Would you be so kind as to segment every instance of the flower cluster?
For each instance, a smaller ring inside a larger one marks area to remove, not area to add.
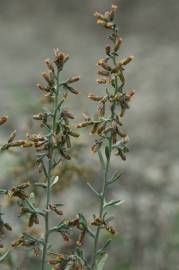
[[[54,56],[53,60],[48,59],[44,60],[48,70],[42,73],[42,76],[46,83],[47,84],[39,83],[38,82],[37,87],[48,101],[46,107],[40,112],[33,115],[33,119],[40,123],[40,126],[43,130],[43,132],[33,133],[29,132],[26,137],[26,139],[18,140],[16,138],[16,129],[11,133],[7,142],[1,148],[1,152],[16,147],[24,148],[29,147],[35,149],[37,158],[36,159],[39,175],[43,174],[43,178],[39,177],[40,181],[35,183],[36,187],[42,187],[45,192],[45,206],[39,207],[37,206],[37,202],[31,198],[35,195],[26,192],[26,189],[31,186],[31,182],[27,181],[13,187],[8,190],[1,190],[1,193],[8,195],[9,198],[17,198],[20,209],[19,213],[19,217],[24,216],[28,219],[27,228],[31,228],[35,225],[39,225],[40,221],[39,216],[44,217],[44,239],[40,237],[36,237],[32,234],[23,233],[19,238],[12,243],[11,247],[21,247],[19,246],[32,247],[36,251],[37,247],[42,250],[42,269],[45,269],[47,260],[49,241],[49,236],[51,232],[49,225],[49,213],[54,213],[60,217],[63,215],[63,211],[58,207],[63,204],[54,203],[52,197],[52,190],[54,185],[58,182],[59,178],[53,174],[54,169],[61,166],[62,162],[71,159],[69,148],[71,148],[71,139],[80,137],[78,133],[74,131],[70,123],[76,116],[63,106],[67,98],[70,93],[76,95],[80,92],[72,86],[75,82],[79,81],[80,77],[76,76],[71,77],[64,80],[62,77],[62,71],[66,63],[69,59],[69,55],[62,52],[58,49],[54,49]],[[69,240],[69,231],[73,225],[64,224],[59,230],[64,240]],[[5,115],[0,118],[0,126],[6,123],[9,118]],[[79,227],[81,231],[79,242],[82,241],[84,231]],[[6,223],[1,222],[2,224],[1,228],[8,227]],[[38,254],[39,252],[34,252]]]
[[[97,111],[94,117],[90,117],[89,115],[84,115],[84,121],[78,124],[76,128],[91,127],[91,133],[96,136],[95,141],[91,148],[94,153],[98,153],[99,158],[103,172],[104,177],[101,186],[101,191],[96,190],[90,183],[89,186],[93,192],[98,197],[99,203],[99,213],[94,215],[91,225],[96,227],[94,235],[94,241],[93,254],[91,268],[93,270],[98,270],[98,263],[100,266],[99,254],[103,253],[106,257],[106,248],[110,242],[108,240],[103,249],[99,248],[100,242],[100,231],[105,229],[113,235],[117,234],[116,231],[109,223],[112,217],[109,214],[108,207],[117,206],[121,204],[121,200],[113,200],[109,201],[106,195],[108,186],[119,180],[121,175],[119,172],[111,177],[110,170],[110,163],[113,150],[122,160],[126,160],[126,154],[128,151],[127,143],[129,140],[128,134],[123,130],[123,120],[127,109],[130,109],[129,104],[135,93],[135,90],[125,90],[125,81],[126,83],[125,72],[126,66],[133,60],[133,56],[130,55],[122,60],[119,56],[119,52],[123,41],[119,34],[117,26],[115,22],[115,17],[117,9],[117,5],[112,5],[111,10],[104,13],[104,14],[97,12],[94,14],[97,19],[96,23],[110,31],[109,38],[111,44],[106,46],[104,51],[105,56],[97,62],[98,69],[97,74],[99,76],[96,81],[98,85],[105,85],[105,94],[102,95],[91,93],[88,96],[89,99],[97,103]]]
[[[77,125],[77,128],[92,126],[91,133],[97,135],[98,137],[92,147],[92,152],[97,152],[102,145],[105,140],[111,138],[112,142],[112,148],[116,150],[116,154],[120,156],[124,160],[126,159],[126,155],[125,155],[128,150],[126,144],[128,141],[128,137],[127,133],[123,131],[121,127],[123,123],[122,119],[127,109],[129,109],[129,104],[131,100],[135,93],[135,90],[124,91],[125,79],[124,71],[126,66],[133,60],[133,56],[129,56],[123,59],[119,59],[119,50],[123,41],[118,32],[118,30],[114,20],[117,9],[117,5],[113,5],[110,11],[103,14],[97,12],[94,14],[97,18],[97,24],[101,25],[108,29],[112,31],[109,37],[113,45],[107,45],[105,49],[105,57],[99,60],[97,64],[99,67],[98,73],[102,78],[97,79],[97,83],[106,85],[106,94],[99,96],[93,93],[88,94],[89,99],[98,103],[97,108],[97,112],[94,119],[89,118],[81,123]],[[109,109],[106,107],[109,106]],[[120,139],[119,141],[118,136]]]

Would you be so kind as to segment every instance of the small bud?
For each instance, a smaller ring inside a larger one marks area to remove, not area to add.
[[[58,209],[56,205],[54,204],[50,204],[49,206],[52,211],[53,211],[58,215],[63,215],[63,211]]]
[[[101,101],[98,103],[98,109],[97,113],[99,117],[103,117],[105,114],[105,102]]]
[[[66,110],[63,110],[60,115],[62,117],[66,117],[70,119],[74,119],[75,118],[74,115]]]
[[[66,84],[64,86],[65,90],[66,89],[72,93],[76,95],[80,94],[78,93],[80,92]]]
[[[8,142],[9,144],[10,142],[11,144],[12,140],[13,142],[16,136],[16,130],[14,130],[10,135]]]
[[[100,70],[97,72],[99,74],[97,75],[106,76],[108,77],[110,74],[110,72],[106,70]]]
[[[6,123],[8,119],[8,116],[6,115],[2,115],[4,116],[0,117],[0,125],[2,125]]]
[[[97,131],[98,135],[99,135],[105,130],[106,124],[107,123],[103,123],[101,127],[99,127]]]
[[[114,235],[118,232],[111,226],[107,225],[105,227],[107,231],[111,233],[113,235]]]
[[[80,76],[73,76],[75,77],[70,77],[72,78],[68,79],[66,83],[69,84],[76,82],[80,80]]]
[[[39,90],[48,92],[47,88],[45,88],[42,84],[38,83],[36,85]]]
[[[120,61],[112,70],[111,72],[113,73],[117,73],[122,69],[122,65]]]
[[[35,115],[33,115],[33,119],[38,120],[42,120],[46,119],[46,114],[44,113],[39,113]]]
[[[44,61],[47,66],[49,69],[50,70],[54,73],[55,70],[54,69],[53,65],[50,61],[50,59],[45,59]]]
[[[117,11],[118,7],[118,6],[113,4],[112,7],[112,11],[115,12]]]
[[[101,19],[97,19],[96,23],[100,25],[105,27],[107,23],[105,23],[107,22]]]
[[[94,146],[93,144],[91,148],[91,149],[93,153],[95,153],[99,150],[103,143],[103,140],[95,140]]]
[[[83,122],[78,124],[76,127],[77,128],[81,128],[89,126],[93,124],[95,122],[91,121],[86,121],[88,122]]]
[[[81,135],[78,133],[70,131],[68,134],[73,137],[79,138],[78,137]]]
[[[111,48],[110,46],[106,46],[105,51],[105,52],[108,56],[109,54],[110,56]]]
[[[90,133],[93,134],[95,134],[98,128],[99,124],[100,123],[95,123],[93,126],[93,127]]]
[[[50,69],[48,72],[44,72],[41,74],[43,78],[47,81],[47,83],[51,85],[53,83],[54,77],[53,73]]]
[[[102,66],[105,70],[110,71],[112,70],[110,66],[107,64],[107,60],[105,59],[100,59],[97,64],[100,66]]]
[[[120,61],[121,65],[126,65],[130,63],[134,58],[134,56],[128,56],[127,58]]]
[[[112,30],[114,27],[114,23],[110,22],[109,22],[107,23],[106,23],[104,27],[107,29],[108,29]]]
[[[126,100],[129,101],[130,101],[130,100],[135,94],[136,93],[135,90],[132,90],[128,92],[126,96]]]
[[[105,128],[103,131],[104,134],[108,134],[107,133],[113,130],[113,129],[110,125],[110,127]]]
[[[122,38],[118,38],[115,45],[114,50],[116,53],[119,49],[121,44],[122,44],[123,40]]]
[[[100,101],[105,97],[101,96],[97,96],[94,94],[89,94],[88,97],[89,98],[94,101]]]
[[[98,19],[103,21],[107,21],[108,19],[106,16],[96,11],[94,14],[94,16]]]
[[[31,184],[28,180],[27,182],[23,182],[23,183],[18,185],[17,188],[21,189],[25,189],[31,186]]]
[[[106,79],[98,79],[95,81],[99,84],[110,84],[112,81],[112,79],[110,78]]]

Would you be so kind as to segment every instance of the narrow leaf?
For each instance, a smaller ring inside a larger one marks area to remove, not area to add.
[[[59,176],[56,176],[51,184],[51,187],[55,185],[59,180]]]
[[[10,251],[11,250],[7,250],[4,254],[0,256],[0,263],[5,260],[5,259],[8,255]]]
[[[113,183],[114,183],[119,180],[123,173],[124,172],[118,171],[116,171],[110,180],[108,180],[107,184],[109,185]]]
[[[98,252],[100,254],[104,254],[106,249],[111,243],[112,239],[108,239],[104,245]]]
[[[107,260],[108,256],[108,254],[106,253],[98,260],[97,265],[97,270],[103,270],[104,268],[104,266]]]
[[[101,165],[102,169],[105,169],[105,164],[102,153],[101,152],[99,148],[98,153],[99,158]]]
[[[99,197],[100,197],[100,195],[92,185],[88,182],[87,184],[88,186],[93,192],[94,193]]]
[[[108,161],[110,157],[109,148],[107,145],[105,148],[105,152],[106,158]]]
[[[118,206],[124,202],[125,201],[119,200],[112,200],[110,201],[105,203],[104,207]]]

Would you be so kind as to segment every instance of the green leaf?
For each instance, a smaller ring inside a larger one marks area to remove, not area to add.
[[[84,216],[84,214],[83,216],[80,212],[78,215],[79,215],[79,223],[81,228],[84,229],[85,228],[86,229],[88,225],[86,218]]]
[[[5,259],[8,255],[10,251],[11,250],[7,250],[4,254],[0,256],[0,263],[5,260]]]
[[[56,184],[57,184],[59,180],[59,176],[56,176],[51,184],[51,188],[52,187]]]
[[[103,270],[104,268],[104,266],[108,257],[108,254],[106,253],[105,252],[103,256],[100,256],[102,257],[98,260],[97,264],[97,268],[95,269],[99,270]]]
[[[108,161],[110,157],[109,147],[107,145],[105,148],[105,154]]]
[[[103,157],[103,156],[100,149],[98,149],[98,154],[101,165],[102,169],[105,169],[105,163]]]
[[[117,181],[118,181],[123,173],[124,172],[119,171],[116,171],[112,177],[107,183],[109,185],[116,182]]]
[[[112,239],[108,239],[105,243],[103,247],[98,251],[98,254],[102,254],[106,253],[105,250],[111,243]]]
[[[76,252],[78,256],[79,257],[83,259],[83,250],[81,250],[78,246],[76,249]]]
[[[0,189],[0,194],[7,194],[8,190]]]
[[[105,203],[104,207],[118,206],[124,202],[125,201],[119,200],[112,200],[110,201]]]

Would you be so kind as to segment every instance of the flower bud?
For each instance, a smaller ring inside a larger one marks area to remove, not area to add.
[[[69,84],[76,82],[80,80],[80,76],[75,76],[71,77],[70,79],[68,79],[66,83]]]
[[[110,72],[106,70],[100,70],[97,72],[99,74],[97,75],[106,76],[108,77],[110,74]]]
[[[106,79],[98,79],[95,81],[99,84],[110,84],[112,81],[112,79],[110,78]]]
[[[122,43],[123,39],[119,37],[116,42],[114,49],[115,53],[116,52],[119,50],[120,46]]]
[[[48,84],[52,84],[54,79],[54,76],[52,71],[50,69],[48,72],[44,72],[41,74],[43,78],[47,81]]]
[[[130,63],[134,58],[134,56],[128,56],[127,58],[120,61],[121,65],[126,65]]]
[[[94,16],[98,19],[103,21],[107,21],[107,17],[104,15],[96,11],[94,14]]]
[[[91,121],[86,121],[88,122],[83,122],[78,124],[76,127],[76,128],[80,128],[89,126],[93,124],[95,122]]]
[[[53,65],[50,61],[50,59],[45,59],[44,61],[47,66],[49,69],[50,70],[54,73],[55,70],[54,69]]]
[[[105,52],[108,56],[109,54],[110,56],[111,48],[110,46],[106,46],[105,51]]]
[[[89,98],[94,101],[100,101],[105,97],[101,96],[97,96],[94,94],[89,94],[88,97]]]
[[[38,83],[36,85],[39,90],[48,92],[48,89],[43,86],[42,84]]]
[[[2,125],[6,123],[8,119],[8,116],[6,115],[2,115],[4,116],[0,117],[0,125]]]
[[[10,142],[11,144],[12,140],[13,142],[16,136],[16,130],[14,130],[10,135],[8,142],[9,144]]]
[[[113,73],[117,73],[122,69],[122,65],[120,61],[112,70],[111,72]]]
[[[80,135],[80,134],[75,132],[69,131],[69,133],[68,133],[70,136],[78,138]]]

